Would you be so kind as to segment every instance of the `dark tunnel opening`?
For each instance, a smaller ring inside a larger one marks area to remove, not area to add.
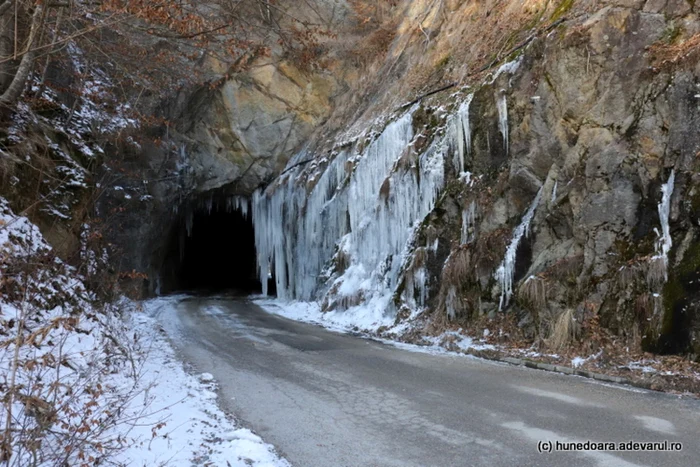
[[[173,229],[170,236],[160,275],[160,289],[156,293],[193,292],[205,294],[224,293],[234,293],[240,295],[260,294],[263,290],[257,272],[254,227],[247,208],[247,200],[242,198],[220,197],[210,197],[205,200],[198,200],[187,205]]]

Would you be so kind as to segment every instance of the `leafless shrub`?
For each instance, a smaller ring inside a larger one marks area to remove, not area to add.
[[[358,67],[366,67],[376,61],[383,59],[389,51],[390,47],[396,36],[395,24],[389,24],[381,26],[369,34],[363,37],[349,53],[349,57]]]

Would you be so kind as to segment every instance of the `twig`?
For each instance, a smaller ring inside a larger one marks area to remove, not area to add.
[[[307,164],[314,161],[315,159],[311,158],[313,159],[309,159],[302,161],[301,161],[287,168],[279,174],[276,178],[280,177],[286,173],[299,166]]]
[[[411,106],[417,103],[423,99],[430,96],[456,86],[459,83],[453,82],[440,88],[426,93],[421,95],[415,99],[411,101],[400,106],[399,109],[403,109]]]

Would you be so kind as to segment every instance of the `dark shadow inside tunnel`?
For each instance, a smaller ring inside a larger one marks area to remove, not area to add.
[[[205,202],[192,203],[185,210],[171,232],[160,275],[160,289],[156,293],[168,293],[182,291],[204,293],[234,292],[240,294],[260,294],[262,289],[257,272],[253,221],[245,209],[234,208],[229,199],[219,203],[210,199]]]

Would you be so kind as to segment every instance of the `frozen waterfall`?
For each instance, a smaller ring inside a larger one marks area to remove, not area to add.
[[[658,210],[661,227],[661,233],[656,245],[656,254],[654,259],[662,261],[665,280],[668,280],[668,255],[672,246],[672,239],[670,233],[669,221],[671,204],[671,199],[673,192],[675,180],[675,170],[672,170],[667,182],[661,186],[662,199],[658,206]]]
[[[509,135],[508,120],[507,99],[505,90],[501,90],[501,96],[495,100],[496,102],[499,120],[499,129],[502,135],[503,139],[504,148],[506,155],[509,153]]]
[[[535,198],[519,224],[513,233],[512,239],[506,250],[505,256],[503,261],[496,271],[495,278],[499,283],[501,290],[501,295],[499,305],[499,312],[508,304],[513,292],[513,282],[515,270],[516,256],[519,245],[523,237],[528,235],[530,223],[540,202],[543,188],[540,188]]]
[[[474,236],[473,230],[476,218],[476,202],[472,201],[467,208],[462,211],[462,225],[461,240],[461,244],[465,244],[469,243],[474,240],[475,234]]]
[[[266,295],[268,278],[274,276],[278,297],[282,299],[313,300],[328,290],[341,308],[350,307],[359,302],[373,302],[376,309],[389,307],[390,297],[400,281],[414,233],[426,215],[432,211],[444,183],[444,161],[450,148],[455,148],[452,134],[434,140],[422,154],[412,153],[413,124],[411,111],[389,124],[379,136],[360,152],[354,147],[335,154],[322,171],[318,166],[300,167],[286,173],[280,181],[265,191],[258,190],[254,195],[252,208],[260,279]],[[424,278],[417,274],[415,287],[421,289]]]
[[[283,299],[311,300],[322,282],[319,278],[337,252],[349,259],[342,271],[328,270],[329,275],[336,273],[337,291],[349,291],[350,287],[340,287],[343,281],[351,282],[359,287],[382,289],[395,286],[403,259],[402,253],[415,227],[432,209],[443,182],[443,152],[434,144],[409,167],[399,166],[399,158],[411,158],[409,146],[413,138],[412,116],[410,112],[390,124],[360,155],[345,151],[335,155],[309,193],[306,187],[312,184],[313,179],[305,180],[308,175],[301,167],[285,175],[285,179],[265,192],[255,192],[253,203],[253,212],[260,279],[267,294],[267,278],[274,273],[278,296]],[[381,277],[389,283],[379,283]],[[348,168],[356,161],[354,170]],[[342,242],[343,252],[337,248]]]
[[[453,149],[453,158],[455,169],[462,175],[465,171],[465,156],[471,155],[471,134],[469,118],[469,110],[471,102],[473,98],[473,94],[469,94],[463,103],[459,106],[455,115],[450,118],[449,126],[451,134],[451,138],[455,146]]]

